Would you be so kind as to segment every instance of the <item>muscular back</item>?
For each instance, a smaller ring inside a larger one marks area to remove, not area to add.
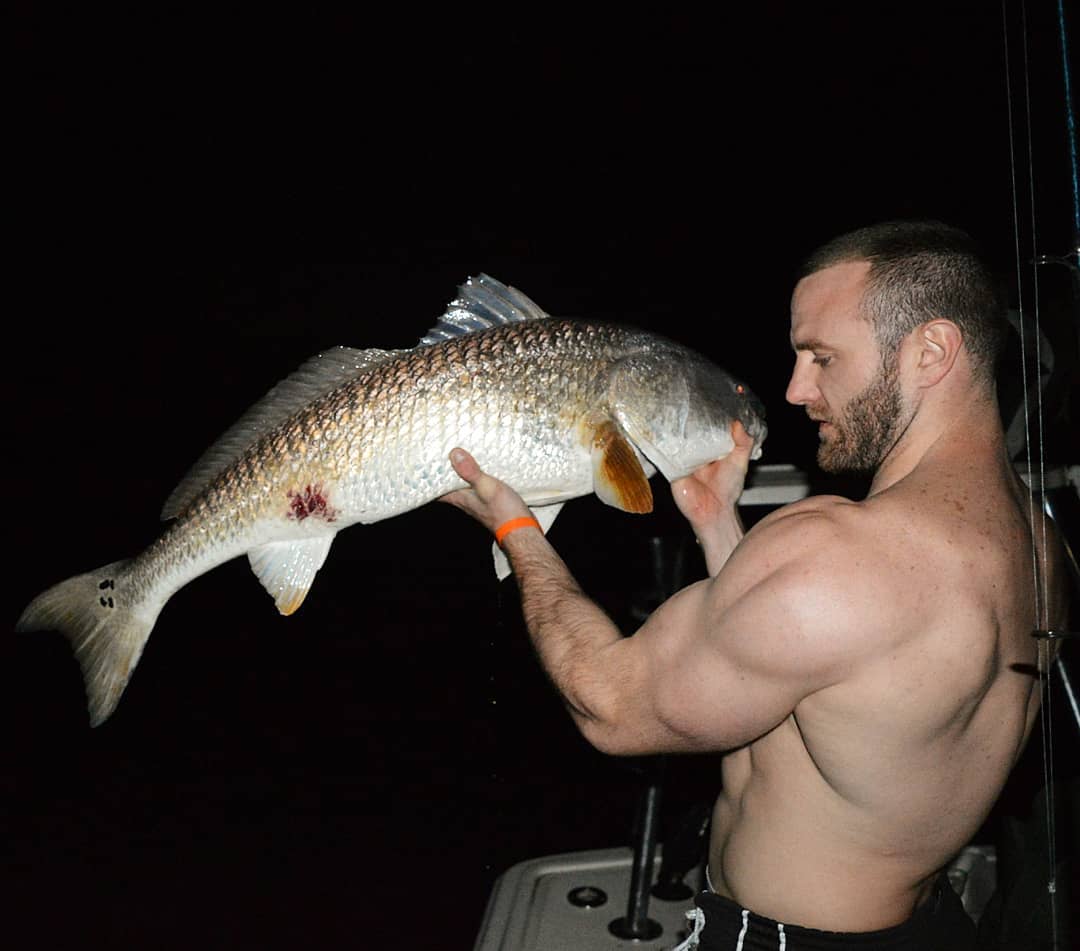
[[[858,504],[839,499],[813,499],[781,511],[763,528],[782,531],[802,522],[823,541],[817,568],[806,567],[805,605],[794,609],[796,627],[803,621],[800,611],[835,620],[835,630],[825,634],[813,623],[811,637],[833,637],[841,648],[825,684],[802,698],[781,723],[725,759],[722,796],[716,807],[710,865],[717,888],[757,911],[790,922],[834,930],[869,930],[895,924],[908,917],[933,875],[968,841],[985,819],[1032,729],[1039,702],[1032,551],[1026,494],[1004,464],[983,458],[982,467],[929,457],[907,477]],[[1048,578],[1055,613],[1063,610],[1058,567],[1049,565]],[[835,572],[835,584],[819,582]]]

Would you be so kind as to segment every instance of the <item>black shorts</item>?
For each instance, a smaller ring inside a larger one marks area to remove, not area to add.
[[[976,927],[946,878],[942,876],[929,899],[922,904],[906,922],[890,928],[869,932],[830,932],[781,923],[743,909],[732,900],[708,891],[695,896],[695,905],[704,913],[705,925],[699,937],[698,951],[831,951],[835,949],[859,949],[863,951],[968,951],[975,947]]]

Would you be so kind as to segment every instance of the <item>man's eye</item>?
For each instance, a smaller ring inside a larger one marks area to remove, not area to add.
[[[832,356],[826,355],[821,356],[814,356],[813,363],[824,367],[828,366],[832,359]]]

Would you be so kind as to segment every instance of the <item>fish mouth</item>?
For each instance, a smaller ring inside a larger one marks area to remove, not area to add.
[[[751,454],[751,459],[755,460],[761,457],[763,453],[763,446],[768,434],[768,428],[762,417],[752,417],[749,419],[740,420],[746,433],[750,436],[753,441],[753,446]]]
[[[763,442],[767,436],[768,432],[768,428],[764,421],[759,417],[753,417],[747,418],[738,418],[745,431],[755,442],[759,444]]]

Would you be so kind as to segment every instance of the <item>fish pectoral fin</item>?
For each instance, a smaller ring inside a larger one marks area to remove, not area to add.
[[[539,523],[542,531],[545,536],[562,508],[564,503],[559,502],[548,505],[532,507],[530,510]],[[493,543],[493,558],[497,579],[501,581],[511,574],[512,570],[505,554],[497,543]]]
[[[256,576],[273,599],[280,613],[287,616],[295,612],[302,604],[314,580],[316,574],[323,564],[329,552],[334,536],[330,534],[301,541],[269,543],[248,552],[249,561]]]
[[[591,448],[594,491],[603,502],[623,511],[640,514],[651,512],[653,508],[653,497],[647,476],[633,446],[613,421],[607,420],[594,427]]]

